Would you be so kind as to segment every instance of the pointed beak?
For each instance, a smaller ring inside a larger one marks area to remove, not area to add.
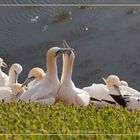
[[[102,79],[105,83],[106,85],[107,83],[107,81],[103,76]]]
[[[28,85],[29,83],[35,79],[35,77],[33,76],[28,78],[27,78],[22,85],[21,88]]]
[[[70,48],[66,41],[64,39],[63,41],[63,47],[66,48]]]
[[[72,50],[65,53],[69,54],[67,55],[70,55],[73,50],[74,52],[74,49],[69,47],[68,43],[64,40],[63,41],[63,48],[67,48],[68,50],[68,48]]]
[[[3,67],[7,68],[8,67],[6,63],[4,61],[2,64],[2,68]]]

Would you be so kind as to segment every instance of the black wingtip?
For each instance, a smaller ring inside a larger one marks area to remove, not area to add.
[[[101,102],[101,100],[91,97],[90,96],[90,101],[94,101]]]
[[[110,104],[115,105],[117,103],[112,101],[102,99],[102,101],[106,102]]]
[[[127,103],[124,98],[120,95],[114,95],[110,94],[111,97],[120,105],[124,107],[128,106],[127,105]]]

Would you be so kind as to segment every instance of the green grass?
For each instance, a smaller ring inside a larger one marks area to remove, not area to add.
[[[18,136],[10,135],[1,136],[0,139],[15,139],[19,140],[26,139],[35,139],[43,140],[47,136],[38,136],[34,134],[49,134],[47,139],[60,139],[65,137],[65,139],[97,139],[95,138],[104,139],[133,139],[138,139],[138,136],[129,136],[123,134],[140,134],[140,110],[128,110],[127,108],[117,107],[107,107],[98,109],[91,105],[87,107],[76,107],[72,105],[65,106],[61,103],[52,106],[48,105],[45,105],[37,103],[27,103],[20,101],[16,102],[6,103],[4,102],[0,103],[0,134],[28,134],[23,136],[17,135]],[[112,135],[114,136],[106,135],[100,135],[103,134],[122,134],[120,135]],[[27,135],[31,133],[33,135]]]

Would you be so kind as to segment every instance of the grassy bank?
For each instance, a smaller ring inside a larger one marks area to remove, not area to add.
[[[61,103],[52,106],[48,105],[44,105],[37,103],[26,103],[21,101],[17,102],[6,103],[4,102],[0,103],[0,134],[33,134],[32,136],[27,135],[21,136],[20,135],[14,136],[10,135],[4,136],[0,136],[4,139],[18,139],[28,139],[28,138],[32,139],[36,138],[41,140],[42,139],[46,139],[45,136],[36,136],[35,134],[49,134],[49,139],[53,138],[58,139],[65,137],[68,139],[95,139],[99,137],[99,139],[114,139],[116,138],[121,139],[125,138],[126,139],[137,139],[139,136],[129,136],[124,134],[140,134],[140,111],[136,110],[128,110],[127,108],[117,107],[108,107],[97,109],[92,105],[85,107],[76,107],[72,105],[68,106],[65,106]],[[94,135],[97,134],[116,134],[112,136],[108,135]],[[58,136],[52,136],[56,134]],[[121,134],[123,135],[115,135],[117,134]],[[88,135],[83,134],[89,134]],[[90,134],[95,134],[93,135]]]

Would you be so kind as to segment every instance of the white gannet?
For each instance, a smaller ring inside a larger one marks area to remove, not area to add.
[[[34,68],[32,68],[29,72],[28,77],[23,84],[22,87],[26,84],[28,89],[28,90],[36,84],[37,84],[42,80],[45,75],[45,73],[43,69],[36,67]]]
[[[110,97],[110,92],[107,86],[110,86],[108,87],[112,89],[113,87],[114,89],[113,84],[115,82],[114,80],[114,76],[112,75],[110,75],[108,79],[108,84],[104,78],[102,79],[105,81],[106,85],[104,84],[97,84],[93,83],[91,86],[85,87],[82,89],[88,92],[90,96],[90,101],[94,103],[95,106],[100,107],[108,105],[111,106],[109,105],[113,106],[111,105],[117,105],[117,102],[113,99]],[[120,85],[123,86],[128,86],[128,83],[125,81],[120,81]]]
[[[49,49],[46,55],[47,67],[47,72],[46,74],[40,82],[41,83],[37,84],[31,88],[26,92],[20,96],[20,99],[26,101],[32,100],[30,101],[32,101],[50,104],[54,104],[56,100],[58,91],[60,87],[60,82],[58,78],[57,71],[57,66],[56,61],[58,57],[59,56],[63,53],[68,51],[68,52],[72,49],[67,49],[56,47],[51,47],[53,48]]]
[[[18,77],[20,73],[21,73],[23,69],[21,65],[17,63],[13,63],[15,64],[12,64],[9,70],[9,80],[7,84],[7,86],[10,86],[14,84],[14,83],[18,83]]]
[[[134,89],[127,86],[124,86],[120,85],[120,81],[118,77],[119,76],[114,75],[110,75],[106,80],[103,81],[105,81],[110,92],[110,96],[120,105],[124,106],[124,107],[128,106],[128,108],[140,108],[140,93]],[[110,86],[109,83],[110,80],[112,80],[115,82],[111,84],[113,84],[113,87]]]
[[[64,101],[62,102],[66,105],[69,104],[73,104],[79,106],[84,105],[82,106],[87,106],[89,103],[90,98],[87,92],[83,90],[76,87],[75,86],[73,82],[71,76],[72,78],[73,65],[75,57],[74,53],[73,52],[72,50],[70,53],[64,53],[63,56],[63,66],[61,80],[61,85],[58,93],[59,99],[59,100]],[[69,48],[68,43],[67,45],[66,41],[63,41],[63,45],[65,48]]]
[[[111,75],[106,78],[108,79],[104,79],[103,77],[103,79],[107,86],[110,91],[113,89],[114,89],[116,89],[114,91],[117,95],[119,94],[115,92],[116,90],[117,89],[120,93],[121,91],[121,95],[137,95],[138,94],[139,96],[140,93],[140,92],[139,92],[136,90],[130,87],[125,84],[125,85],[121,83],[119,77],[115,75]],[[109,85],[112,85],[113,84],[113,87],[112,89],[112,87],[112,86]],[[112,84],[111,82],[113,81],[113,82]],[[111,93],[112,95],[112,92]]]
[[[0,58],[0,87],[4,87],[9,80],[9,79],[8,75],[3,72],[2,73],[1,67],[7,67],[7,66],[6,62],[5,64],[2,58]]]

